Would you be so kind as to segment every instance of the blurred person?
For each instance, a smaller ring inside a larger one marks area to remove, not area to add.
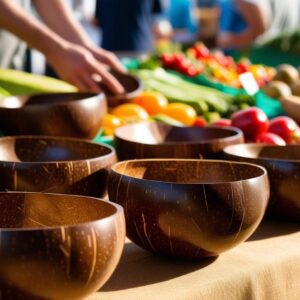
[[[162,9],[160,0],[109,0],[97,0],[96,5],[96,10],[95,14],[98,24],[102,31],[102,43],[101,45],[104,49],[112,51],[123,51],[146,52],[153,50],[154,42],[153,30],[154,15],[160,13]]]
[[[259,44],[266,42],[266,41],[275,37],[284,31],[289,31],[293,30],[299,26],[300,18],[300,11],[299,0],[290,0],[286,1],[280,0],[217,0],[219,5],[221,14],[220,21],[220,32],[217,38],[217,46],[226,49],[244,48],[250,46],[254,43]]]
[[[196,2],[193,0],[169,0],[169,7],[168,12],[169,20],[174,31],[173,40],[181,42],[191,42],[197,38],[197,34],[199,29],[199,24],[196,19],[195,16]]]
[[[83,91],[99,92],[100,90],[98,83],[101,80],[110,89],[116,93],[121,93],[124,91],[122,86],[109,72],[107,68],[108,66],[120,72],[124,72],[124,69],[114,54],[100,48],[93,44],[79,24],[72,15],[71,11],[63,0],[53,0],[49,1],[37,0],[32,0],[33,5],[44,23],[30,15],[29,11],[30,7],[30,1],[22,0],[0,0],[0,68],[13,68],[22,69],[24,66],[24,56],[26,45],[19,40],[22,40],[27,43],[29,47],[35,48],[45,55],[49,64],[54,68],[60,78],[76,86]]]

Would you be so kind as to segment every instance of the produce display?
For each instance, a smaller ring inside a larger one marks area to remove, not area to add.
[[[262,65],[254,65],[246,58],[236,62],[229,56],[219,51],[211,51],[200,42],[183,51],[180,46],[168,48],[165,52],[155,53],[146,60],[139,61],[134,68],[130,70],[132,74],[140,78],[144,86],[144,90],[137,97],[109,110],[103,120],[101,133],[108,137],[113,136],[115,129],[129,123],[152,120],[178,126],[231,126],[240,128],[243,132],[247,142],[253,142],[282,145],[299,142],[300,131],[297,123],[291,118],[287,116],[268,117],[264,110],[256,106],[256,95],[248,95],[241,87],[239,75],[247,72],[252,74],[258,85],[272,101],[291,98],[300,103],[300,81],[299,70],[293,66],[285,64],[274,68]],[[60,80],[18,71],[0,69],[0,96],[24,94],[34,94],[44,92],[77,92],[76,88]],[[221,89],[203,85],[197,81],[189,80],[199,76],[213,82],[217,82],[236,89],[234,93],[228,93]]]
[[[242,86],[238,75],[248,72],[250,72],[256,80],[259,86],[263,86],[275,76],[275,72],[274,68],[258,64],[252,64],[249,59],[243,58],[236,62],[234,60],[231,56],[226,55],[221,51],[211,51],[202,43],[198,43],[185,51],[180,51],[165,53],[160,56],[161,66],[168,70],[174,70],[189,77],[196,77],[201,74],[212,81],[222,83],[235,88],[241,88]]]

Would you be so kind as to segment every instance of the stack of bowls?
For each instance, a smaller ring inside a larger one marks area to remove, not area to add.
[[[0,241],[1,245],[0,260],[0,276],[1,296],[6,299],[80,299],[99,289],[111,275],[120,258],[124,243],[125,229],[123,209],[118,205],[101,200],[106,194],[109,169],[116,160],[114,148],[88,141],[95,136],[101,127],[103,117],[108,109],[105,94],[69,93],[10,97],[2,100],[0,108],[0,131],[7,136],[0,138],[0,192]]]

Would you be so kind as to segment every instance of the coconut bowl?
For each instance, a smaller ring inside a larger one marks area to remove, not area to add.
[[[5,135],[37,135],[58,136],[82,138],[90,139],[96,136],[102,124],[103,117],[107,110],[106,98],[104,94],[76,93],[62,93],[56,94],[41,94],[30,96],[13,96],[5,98],[0,101],[0,131]]]
[[[1,240],[0,263],[0,282],[2,299],[81,299],[98,290],[109,278],[117,265],[123,249],[125,234],[125,227],[123,209],[118,205],[94,198],[81,196],[54,194],[30,193],[0,193],[0,232]]]
[[[143,122],[141,123],[131,124],[123,126],[117,129],[115,133],[115,143],[117,154],[119,160],[151,158],[218,158],[222,151],[226,146],[243,142],[244,138],[242,132],[236,128],[204,127],[206,128],[192,127],[179,127],[157,122]]]
[[[270,201],[267,216],[274,218],[278,218],[287,220],[300,222],[300,169],[300,145],[275,146],[256,144],[242,144],[238,145],[230,146],[224,149],[224,154],[227,159],[238,161],[244,161],[261,165],[267,169],[270,181],[270,186],[271,190],[270,197]]]
[[[41,192],[71,194],[78,194],[97,197],[101,197],[105,195],[107,186],[108,174],[110,167],[116,160],[115,151],[110,146],[93,143],[82,139],[55,137],[31,136],[18,136],[14,137],[4,137],[0,138],[0,172],[1,176],[0,185],[0,191],[18,191]]]
[[[143,90],[143,85],[141,80],[137,77],[131,74],[125,73],[120,73],[112,71],[111,70],[112,75],[116,78],[123,87],[125,91],[124,93],[120,94],[114,94],[104,85],[100,84],[102,89],[106,96],[109,107],[115,107],[122,104],[130,102],[132,100],[140,94]]]
[[[211,160],[164,159],[146,159],[120,162],[113,166],[110,174],[109,187],[109,199],[123,206],[127,225],[127,236],[136,244],[156,254],[182,258],[202,258],[212,256],[216,256],[246,240],[255,230],[263,218],[269,197],[269,185],[266,169],[252,164]]]

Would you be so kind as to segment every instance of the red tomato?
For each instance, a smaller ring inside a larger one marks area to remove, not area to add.
[[[250,107],[242,110],[233,114],[231,118],[232,122],[232,126],[236,127],[242,130],[245,136],[246,140],[252,141],[256,141],[257,136],[267,131],[268,129],[268,119],[266,115],[263,111],[258,108],[254,107]]]
[[[174,68],[178,70],[179,70],[182,65],[183,65],[183,61],[185,61],[186,60],[184,55],[181,53],[178,53],[174,54]]]
[[[297,124],[292,118],[285,116],[281,116],[275,118],[270,121],[269,130],[267,131],[274,133],[278,135],[288,144],[292,143],[294,141],[295,135],[299,128]]]
[[[194,50],[195,48],[197,58],[207,57],[210,56],[210,52],[209,50],[204,44],[200,43],[195,45],[194,46]]]
[[[163,54],[161,58],[162,62],[164,68],[172,68],[173,66],[175,61],[174,54],[173,54],[165,53],[167,54]]]
[[[248,72],[249,70],[249,66],[243,63],[237,63],[237,70],[238,74],[242,74]]]
[[[207,121],[203,118],[204,117],[198,116],[193,125],[193,126],[200,127],[205,127],[207,125]]]
[[[211,123],[211,125],[218,126],[231,126],[231,122],[232,123],[230,119],[229,119],[222,118],[218,120]]]
[[[184,74],[187,74],[187,72],[191,65],[191,62],[187,59],[183,58],[183,59],[178,61],[176,67],[178,71]]]
[[[196,76],[201,73],[201,70],[200,69],[195,67],[192,65],[191,64],[187,70],[186,75],[190,77],[192,77]]]
[[[273,133],[267,132],[260,134],[257,138],[256,142],[259,143],[261,143],[275,145],[285,146],[286,144],[286,142],[278,135]]]

